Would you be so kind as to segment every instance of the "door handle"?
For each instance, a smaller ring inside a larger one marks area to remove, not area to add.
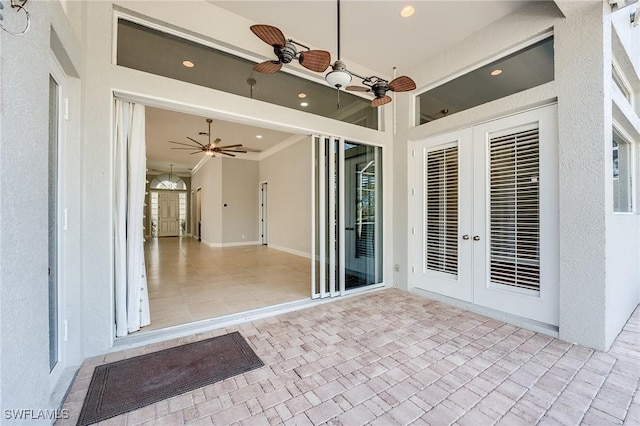
[[[345,230],[350,231],[355,231],[355,228],[353,227],[346,227]]]
[[[473,237],[474,242],[475,241],[479,241],[480,239],[481,238],[477,235]]]
[[[462,239],[465,240],[469,240],[470,236],[469,238],[469,235],[466,234],[462,236]]]

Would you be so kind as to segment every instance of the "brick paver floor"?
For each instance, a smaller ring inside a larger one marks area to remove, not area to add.
[[[71,418],[58,424],[75,424],[95,366],[101,364],[239,330],[264,362],[264,367],[105,421],[100,424],[127,425],[149,424],[168,425],[190,424],[197,425],[308,425],[313,424],[348,425],[480,425],[583,424],[587,425],[640,424],[640,310],[636,310],[610,351],[603,353],[572,344],[402,291],[390,289],[360,295],[265,319],[87,360],[81,368],[63,407],[69,410]]]

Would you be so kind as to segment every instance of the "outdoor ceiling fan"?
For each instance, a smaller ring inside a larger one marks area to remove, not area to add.
[[[208,126],[208,132],[199,132],[199,135],[206,135],[208,138],[208,144],[203,144],[192,138],[187,136],[188,139],[197,145],[173,141],[169,141],[169,143],[181,145],[188,147],[189,148],[177,147],[173,147],[170,149],[183,150],[196,150],[195,152],[191,152],[191,155],[201,153],[201,152],[208,156],[215,157],[216,152],[217,153],[232,157],[236,157],[233,153],[247,153],[249,149],[247,148],[243,148],[243,144],[238,144],[223,146],[218,146],[222,139],[218,138],[211,142],[211,127],[212,119],[206,119]],[[250,150],[254,152],[258,150]]]
[[[271,60],[263,62],[254,66],[253,70],[261,73],[272,74],[277,72],[281,69],[283,64],[287,64],[297,59],[302,66],[314,72],[324,72],[330,64],[331,60],[330,53],[323,50],[311,50],[307,47],[291,39],[287,40],[279,29],[273,26],[260,24],[250,26],[251,31],[263,41],[272,47],[278,60]],[[306,49],[306,51],[298,52],[296,45]]]
[[[371,107],[377,107],[391,102],[392,98],[385,94],[389,91],[396,92],[406,92],[416,89],[416,84],[412,79],[406,76],[401,76],[394,79],[390,82],[377,76],[363,77],[347,69],[343,61],[340,60],[340,0],[337,0],[337,52],[338,58],[332,66],[332,70],[324,77],[328,84],[339,89],[344,88],[349,91],[372,92],[375,96],[371,103]],[[349,86],[353,76],[361,79],[364,86]]]

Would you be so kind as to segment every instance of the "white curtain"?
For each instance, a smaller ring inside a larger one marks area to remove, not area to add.
[[[116,180],[114,225],[115,237],[115,282],[116,336],[121,337],[138,330],[142,327],[150,324],[150,316],[146,272],[144,260],[144,240],[143,217],[146,182],[145,112],[144,106],[119,100],[116,100],[115,111],[115,176]]]

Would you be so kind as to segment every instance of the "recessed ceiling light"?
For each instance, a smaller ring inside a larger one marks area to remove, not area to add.
[[[188,68],[193,68],[195,64],[192,62],[188,60],[186,60],[182,62],[183,65]]]
[[[260,139],[264,136],[258,134],[257,136],[256,134],[256,138]]]
[[[401,9],[400,15],[405,18],[410,17],[415,13],[415,9],[413,6],[409,5],[404,7]]]
[[[307,95],[304,93],[299,93],[297,96],[300,98],[306,98]]]
[[[299,104],[303,107],[307,107],[309,104],[306,102],[302,102]]]
[[[497,76],[501,74],[503,71],[500,69],[495,69],[489,73],[493,76]]]

